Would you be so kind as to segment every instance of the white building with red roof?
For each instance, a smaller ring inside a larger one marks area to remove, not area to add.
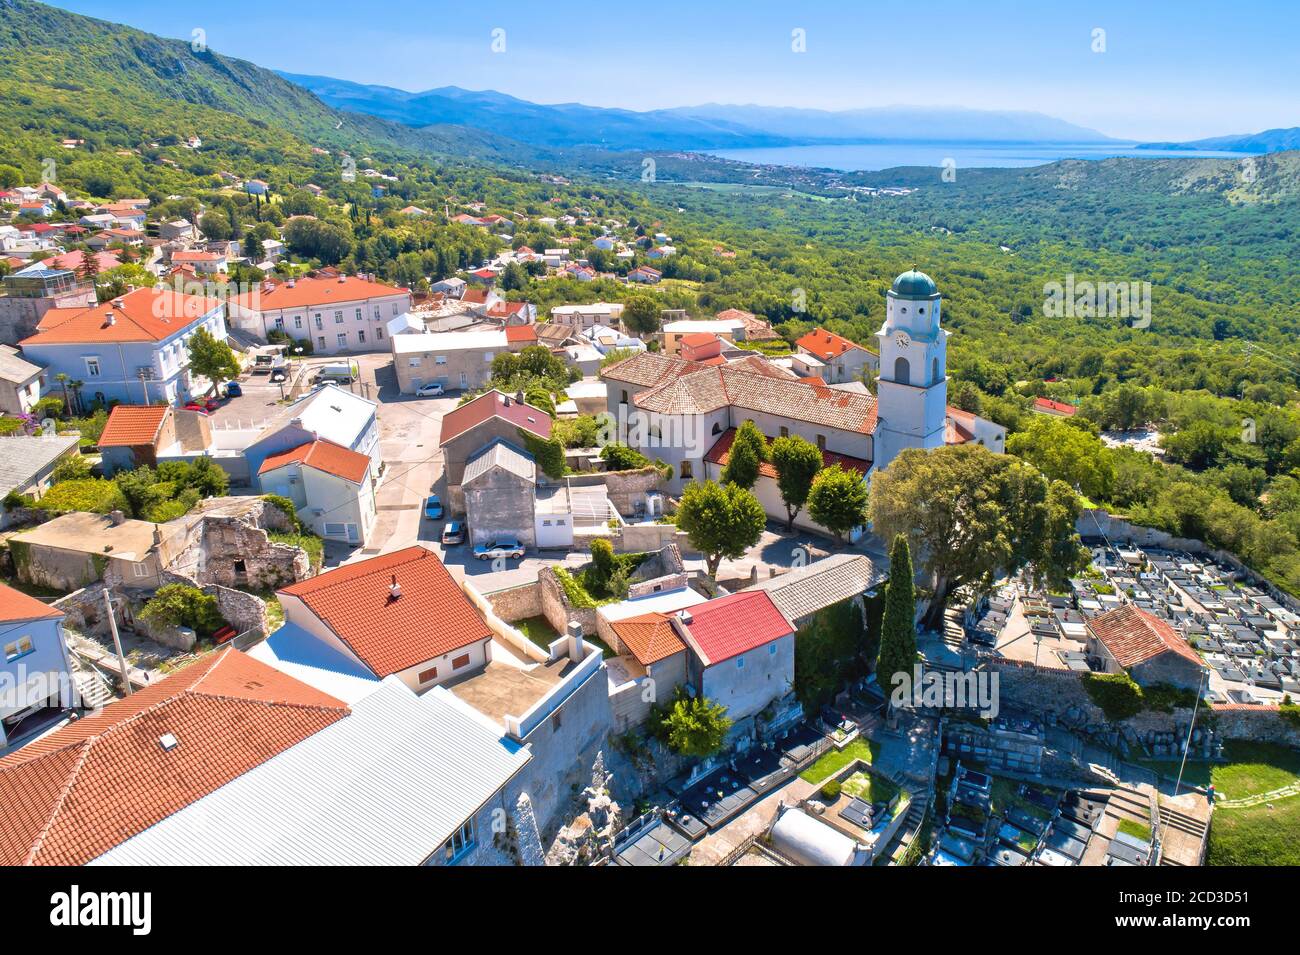
[[[347,352],[381,351],[389,347],[386,323],[411,310],[412,298],[409,290],[354,276],[339,275],[335,277],[306,277],[279,282],[267,281],[257,288],[232,300],[230,310],[234,326],[265,341],[272,332],[282,333],[296,340],[309,340],[316,354]]]
[[[294,502],[298,517],[320,537],[363,547],[368,541],[376,520],[375,479],[372,460],[369,456],[324,439],[315,439],[266,457],[259,466],[258,481],[264,492],[283,496]]]
[[[879,360],[872,352],[848,339],[819,327],[795,341],[797,350],[793,358],[793,369],[801,376],[819,376],[828,384],[833,384],[861,380],[865,371],[875,372],[879,367]],[[801,360],[810,355],[816,362],[811,363]]]

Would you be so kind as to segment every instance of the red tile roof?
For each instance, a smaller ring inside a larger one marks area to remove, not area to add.
[[[179,333],[222,305],[219,300],[188,295],[164,288],[140,288],[108,302],[82,309],[59,308],[49,310],[39,324],[37,334],[24,340],[20,345],[69,344],[93,344],[123,342],[158,342]]]
[[[689,347],[698,347],[703,345],[707,345],[721,340],[716,334],[703,332],[687,333],[679,339],[680,343]]]
[[[235,650],[218,651],[155,684],[32,743],[0,762],[0,864],[81,865],[91,860],[346,716],[349,711],[343,703]],[[177,741],[171,749],[164,748],[163,738],[169,734]]]
[[[1207,665],[1169,623],[1131,604],[1127,604],[1092,619],[1087,625],[1088,630],[1102,643],[1120,666],[1127,669],[1170,651],[1203,668]]]
[[[281,589],[279,593],[301,599],[307,608],[337,635],[376,676],[385,677],[492,637],[486,623],[434,553],[417,545],[345,566]],[[394,599],[389,588],[394,575],[402,593]]]
[[[706,454],[704,458],[705,462],[725,467],[729,461],[729,455],[737,430],[733,428],[724,432]],[[864,476],[870,471],[871,461],[823,450],[822,454],[823,466],[827,467],[838,463],[843,469],[855,471]],[[778,475],[774,465],[769,462],[760,462],[760,475],[776,480]],[[769,447],[774,439],[767,437]]]
[[[863,349],[861,346],[843,337],[819,327],[797,340],[796,345],[808,353],[820,358],[830,357],[834,358],[842,355],[846,352],[855,349]]]
[[[445,414],[442,419],[441,427],[440,448],[480,424],[495,417],[506,420],[544,439],[549,439],[553,421],[547,413],[494,389]]]
[[[60,618],[64,616],[63,612],[44,603],[7,585],[0,583],[0,623]]]
[[[1033,405],[1034,410],[1039,412],[1064,416],[1074,416],[1078,408],[1067,403],[1057,401],[1044,397],[1035,398]]]
[[[529,342],[534,343],[538,340],[535,327],[531,325],[518,325],[516,326],[507,326],[505,329],[506,339],[508,343],[512,343]]]
[[[371,463],[368,456],[326,440],[319,439],[278,454],[269,456],[262,462],[258,473],[262,474],[292,463],[308,466],[358,484],[363,482]]]
[[[623,647],[645,667],[685,650],[687,646],[675,630],[669,617],[663,614],[653,612],[616,621],[610,624]]]
[[[337,278],[320,278],[306,277],[296,279],[292,287],[286,282],[275,285],[268,291],[260,287],[234,299],[235,303],[244,308],[263,312],[281,309],[327,307],[340,303],[348,303],[385,297],[410,294],[406,289],[390,286],[353,276],[341,276]]]
[[[685,626],[705,666],[714,665],[793,633],[795,628],[781,613],[765,591],[747,591],[716,598],[690,608],[691,619]]]
[[[167,415],[171,410],[169,406],[129,405],[118,405],[112,409],[98,443],[98,447],[129,447],[153,445]]]

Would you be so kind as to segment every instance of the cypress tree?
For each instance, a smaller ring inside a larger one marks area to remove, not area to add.
[[[917,657],[913,571],[909,545],[905,535],[899,533],[895,538],[891,551],[890,575],[886,590],[879,657],[877,664],[877,677],[881,690],[889,700],[893,690],[892,676],[900,672],[907,673],[910,680]]]

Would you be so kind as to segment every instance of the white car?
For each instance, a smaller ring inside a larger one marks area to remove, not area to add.
[[[436,382],[424,385],[416,390],[415,394],[419,397],[438,397],[443,396],[445,392],[442,384]]]

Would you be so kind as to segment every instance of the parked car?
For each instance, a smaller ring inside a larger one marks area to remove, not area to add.
[[[473,552],[475,557],[480,560],[491,560],[499,557],[507,559],[524,557],[525,549],[515,538],[501,538],[490,544],[481,544],[474,547]]]
[[[434,382],[424,385],[416,390],[415,394],[419,397],[439,397],[445,394],[442,384]]]
[[[214,398],[206,399],[193,399],[184,406],[185,410],[196,411],[205,414],[209,414],[220,406],[220,402]]]
[[[226,385],[226,395],[228,398],[241,397],[243,393],[242,391],[242,387],[238,382],[232,381]]]
[[[425,516],[433,520],[441,519],[443,515],[443,507],[437,494],[433,494],[427,498],[425,506]]]
[[[464,542],[464,528],[460,521],[451,521],[446,524],[443,531],[441,539],[443,545],[448,546],[460,544]]]

